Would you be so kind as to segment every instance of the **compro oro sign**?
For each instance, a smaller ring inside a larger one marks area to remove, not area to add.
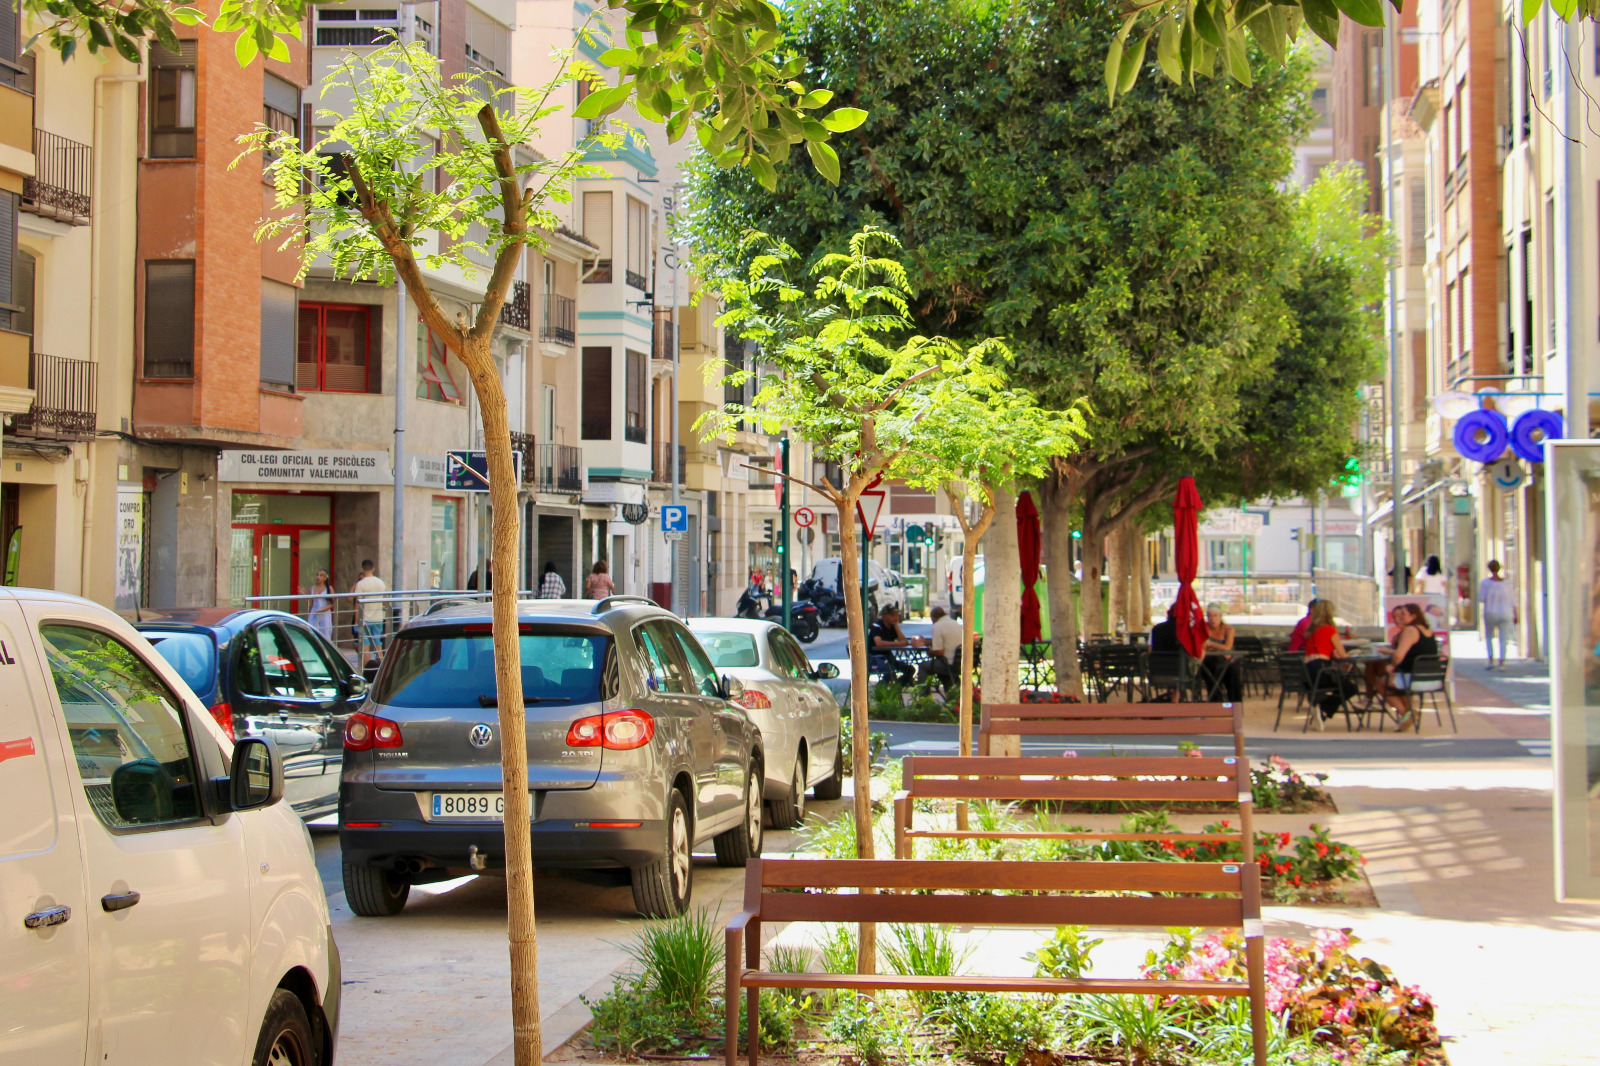
[[[388,452],[379,450],[250,451],[226,450],[219,454],[218,479],[223,482],[263,483],[327,486],[348,485],[392,485],[393,479]]]

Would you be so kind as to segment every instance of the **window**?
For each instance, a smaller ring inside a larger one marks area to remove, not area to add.
[[[699,632],[699,638],[712,659],[714,666],[719,669],[757,667],[760,663],[755,637],[750,633],[728,632],[719,633]]]
[[[18,249],[15,258],[12,299],[18,310],[11,314],[11,327],[14,331],[32,336],[35,332],[36,314],[36,290],[35,281],[37,269],[37,259],[26,250]]]
[[[691,692],[687,666],[681,658],[670,629],[663,622],[646,622],[635,630],[639,646],[644,655],[647,672],[647,687],[654,692],[687,694]]]
[[[198,777],[183,719],[182,702],[168,691],[155,672],[126,645],[101,631],[73,625],[51,624],[39,628],[52,677],[74,750],[79,777],[96,816],[110,828],[167,824],[201,817]]]
[[[377,391],[369,367],[369,355],[372,342],[372,310],[371,306],[301,303],[299,309],[298,334],[294,383],[300,391],[319,391],[357,393]]]
[[[352,9],[347,7],[317,6],[316,45],[326,47],[361,47],[390,43],[397,37],[401,28],[399,12],[396,8]]]
[[[17,264],[18,255],[17,236],[19,198],[13,193],[0,191],[0,328],[22,332],[28,317],[23,304],[24,293],[18,291]]]
[[[197,151],[195,130],[197,41],[184,41],[177,52],[155,44],[150,47],[147,98],[150,125],[149,158],[193,158]]]
[[[721,688],[716,671],[706,654],[694,637],[682,625],[666,622],[650,623],[661,626],[671,632],[689,666],[691,674],[698,691],[702,695],[721,698]]]
[[[1242,572],[1245,568],[1248,556],[1255,553],[1248,551],[1250,538],[1207,538],[1206,542],[1207,550],[1207,571],[1212,572]]]
[[[633,350],[626,350],[625,383],[626,413],[625,440],[636,443],[645,443],[647,439],[645,422],[646,408],[647,355]]]
[[[806,654],[789,634],[781,629],[775,628],[769,631],[769,639],[776,663],[792,677],[799,680],[811,680],[809,663]]]
[[[241,650],[238,671],[238,680],[241,691],[248,695],[271,698],[292,698],[303,699],[308,697],[305,681],[290,650],[287,639],[276,625],[261,625],[247,635]]]
[[[286,626],[283,630],[287,635],[302,668],[312,698],[321,701],[335,701],[341,696],[341,673],[333,664],[333,652],[308,631],[297,626]]]
[[[420,333],[418,348],[418,397],[445,402],[462,403],[462,396],[448,365],[448,350],[441,338],[423,324]]]
[[[194,262],[187,260],[151,260],[146,262],[144,314],[144,377],[160,379],[185,379],[194,377]]]
[[[291,83],[270,73],[264,73],[264,111],[263,124],[277,134],[287,134],[298,139],[300,131],[301,90]]]
[[[583,197],[583,214],[584,238],[597,247],[596,259],[584,261],[584,281],[591,284],[608,283],[612,282],[612,237],[613,233],[612,192],[584,192]]]
[[[556,386],[543,383],[541,397],[540,428],[540,441],[544,443],[554,443],[556,435]]]
[[[652,244],[649,206],[629,196],[627,200],[627,254],[626,277],[627,284],[642,291],[648,291],[649,266],[651,258],[650,251]]]
[[[296,383],[296,319],[297,289],[293,286],[262,278],[260,308],[261,313],[260,334],[260,380],[266,384],[290,388]]]
[[[585,347],[582,351],[582,420],[581,435],[583,440],[610,440],[612,436],[612,352],[610,348],[598,347]]]
[[[1330,125],[1330,119],[1328,101],[1328,89],[1319,87],[1312,90],[1311,97],[1311,104],[1317,117],[1315,125],[1319,128],[1324,128]]]
[[[434,589],[456,589],[459,585],[458,542],[460,500],[452,497],[433,497],[431,502],[430,587]]]
[[[19,49],[19,21],[18,6],[5,4],[0,6],[0,84],[21,88],[32,77],[20,60]]]
[[[373,701],[391,707],[437,710],[471,709],[474,715],[485,713],[485,698],[491,701],[497,689],[492,635],[437,625],[398,634],[387,656],[387,667],[374,684]],[[524,698],[549,702],[588,703],[615,697],[616,689],[608,637],[584,633],[523,633],[519,639]]]

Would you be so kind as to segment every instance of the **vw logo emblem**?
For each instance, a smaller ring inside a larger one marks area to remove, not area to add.
[[[488,724],[480,723],[473,726],[469,732],[469,741],[473,747],[480,749],[485,748],[493,741],[493,730]]]

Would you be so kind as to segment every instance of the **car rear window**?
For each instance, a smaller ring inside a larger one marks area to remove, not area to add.
[[[216,685],[217,663],[215,642],[209,634],[184,631],[146,631],[141,633],[177,672],[191,689],[202,695],[211,691]]]
[[[696,629],[695,634],[711,658],[713,665],[719,669],[745,667],[759,666],[759,654],[754,636],[746,633],[732,632],[709,632]]]
[[[494,706],[496,687],[492,636],[486,629],[429,627],[411,634],[401,632],[389,651],[375,685],[373,701],[386,706],[413,708],[458,708]],[[529,702],[592,703],[602,699],[602,681],[610,637],[594,633],[524,632],[519,636],[524,699]]]

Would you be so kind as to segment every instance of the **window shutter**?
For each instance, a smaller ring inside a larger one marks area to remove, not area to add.
[[[383,394],[382,360],[383,312],[382,307],[373,307],[368,311],[367,332],[367,391],[372,394]]]
[[[15,258],[14,295],[16,305],[21,309],[12,316],[12,330],[32,336],[35,332],[35,287],[36,261],[34,256],[23,250],[18,250]]]
[[[597,259],[612,260],[612,237],[613,231],[612,192],[585,192],[583,199],[583,236],[598,247]]]
[[[297,315],[297,291],[295,287],[263,278],[261,283],[260,366],[260,378],[262,382],[290,388],[296,383]]]
[[[153,42],[149,45],[149,67],[154,68],[194,68],[197,64],[198,44],[196,40],[179,41],[179,49],[175,51]]]
[[[19,54],[19,17],[17,6],[9,3],[0,3],[0,59],[7,65],[0,69],[0,84],[16,85]]]
[[[612,440],[612,350],[604,347],[585,347],[583,351],[582,374],[582,438],[586,440]]]
[[[298,120],[300,113],[300,90],[291,83],[270,73],[264,73],[264,88],[263,99],[266,106]]]
[[[12,312],[18,308],[15,278],[17,249],[17,221],[18,197],[12,193],[0,193],[0,328],[17,329]]]
[[[144,341],[144,375],[151,378],[192,378],[194,368],[194,265],[192,261],[146,261]]]

